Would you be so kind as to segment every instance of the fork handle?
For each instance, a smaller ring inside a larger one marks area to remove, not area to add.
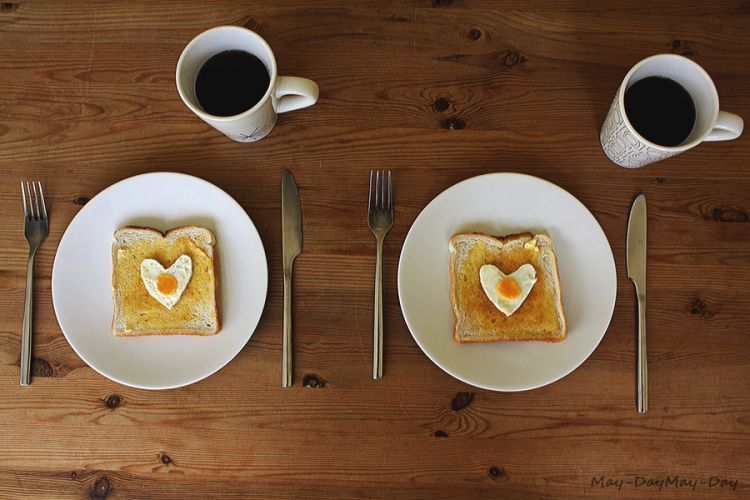
[[[373,338],[374,342],[373,351],[373,379],[378,379],[382,378],[383,372],[383,318],[382,295],[382,264],[383,238],[377,238],[375,281],[374,290],[375,288],[374,307],[374,321]]]
[[[35,251],[30,251],[27,266],[25,298],[23,325],[21,345],[20,376],[20,386],[26,386],[30,385],[31,379],[32,337],[33,307],[33,284]]]

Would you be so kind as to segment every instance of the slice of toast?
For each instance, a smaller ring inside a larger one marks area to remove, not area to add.
[[[461,233],[453,236],[449,242],[450,260],[451,300],[455,316],[454,340],[459,343],[472,342],[523,341],[533,340],[551,342],[563,341],[567,334],[567,325],[562,306],[561,291],[556,258],[552,241],[549,236],[526,233],[510,235],[505,237],[495,237],[480,233]],[[527,262],[534,266],[537,280],[526,299],[514,313],[508,316],[499,311],[486,295],[480,280],[480,268],[486,264],[496,265],[505,275],[510,274]]]
[[[164,233],[150,228],[129,226],[114,232],[113,255],[113,275],[112,280],[114,307],[113,332],[116,336],[167,335],[177,334],[210,335],[218,333],[220,326],[219,308],[217,299],[218,283],[214,249],[215,239],[210,230],[195,226],[185,226],[171,229]],[[172,309],[168,309],[150,295],[141,277],[140,264],[146,259],[154,259],[167,269],[182,255],[188,255],[192,261],[192,275],[182,295]]]

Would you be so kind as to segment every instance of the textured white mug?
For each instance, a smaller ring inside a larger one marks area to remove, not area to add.
[[[609,159],[620,166],[628,168],[637,168],[681,153],[705,141],[719,141],[735,139],[741,135],[743,128],[743,119],[737,115],[719,110],[719,99],[714,83],[703,68],[691,60],[675,54],[659,54],[642,60],[630,69],[619,88],[601,129],[600,140],[603,150]],[[653,76],[669,78],[684,87],[690,95],[695,106],[695,124],[691,133],[681,144],[672,147],[656,144],[646,139],[636,131],[628,119],[625,111],[624,100],[625,93],[630,86],[639,80]]]
[[[207,30],[195,37],[184,49],[177,63],[176,76],[177,88],[180,96],[187,107],[207,123],[237,142],[254,142],[268,135],[276,124],[277,114],[310,106],[316,103],[319,93],[318,85],[310,79],[296,77],[278,76],[275,57],[270,47],[264,39],[257,34],[245,28],[236,26],[222,26]],[[201,106],[196,98],[195,83],[198,72],[205,62],[214,55],[227,50],[239,50],[251,53],[260,59],[265,65],[270,77],[270,86],[259,102],[249,109],[239,114],[231,116],[218,116],[207,113]]]

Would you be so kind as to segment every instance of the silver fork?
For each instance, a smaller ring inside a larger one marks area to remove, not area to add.
[[[391,171],[370,171],[369,203],[368,224],[377,241],[375,281],[373,371],[373,379],[382,379],[383,365],[383,318],[382,295],[382,259],[383,241],[393,224],[393,205]]]
[[[41,182],[21,182],[21,186],[25,221],[25,237],[29,245],[29,253],[27,265],[26,287],[21,351],[20,374],[20,385],[27,387],[30,383],[32,344],[34,258],[37,250],[48,234],[48,220]]]

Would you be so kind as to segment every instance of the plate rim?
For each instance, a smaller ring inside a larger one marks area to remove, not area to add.
[[[53,310],[60,329],[67,343],[85,364],[99,374],[107,379],[128,387],[147,390],[164,390],[175,389],[188,386],[206,379],[215,374],[231,362],[246,346],[254,334],[262,318],[268,296],[268,259],[263,241],[255,225],[246,210],[231,195],[215,184],[200,177],[180,172],[162,171],[155,171],[138,174],[116,181],[96,194],[77,212],[65,228],[55,251],[50,282]],[[183,383],[160,385],[145,385],[128,382],[105,372],[85,358],[70,339],[61,320],[55,295],[56,270],[58,269],[58,260],[61,248],[71,226],[84,214],[91,210],[91,202],[103,196],[118,186],[141,178],[164,176],[178,177],[188,181],[204,185],[226,198],[240,209],[250,226],[251,230],[257,237],[263,257],[263,261],[265,269],[265,282],[263,288],[263,295],[261,312],[252,328],[248,328],[249,334],[246,342],[222,364],[212,371],[198,378],[191,379]]]
[[[397,284],[400,310],[410,333],[415,342],[428,359],[449,376],[474,387],[495,392],[513,393],[534,390],[555,383],[569,375],[587,361],[602,341],[608,330],[612,320],[617,297],[617,270],[610,242],[601,225],[594,215],[577,197],[557,184],[542,178],[523,173],[502,171],[503,172],[491,172],[469,177],[449,186],[435,196],[420,212],[412,223],[407,233],[402,246],[399,258],[397,274]],[[466,183],[489,177],[511,177],[524,178],[547,185],[564,193],[574,200],[592,219],[601,233],[608,250],[609,262],[612,272],[614,287],[611,303],[609,309],[609,317],[601,335],[590,351],[582,358],[580,362],[556,378],[537,385],[528,385],[521,388],[503,389],[482,384],[452,372],[435,359],[425,348],[414,333],[413,327],[408,318],[403,305],[402,290],[403,286],[402,267],[405,249],[412,235],[412,230],[431,206],[440,198]]]

